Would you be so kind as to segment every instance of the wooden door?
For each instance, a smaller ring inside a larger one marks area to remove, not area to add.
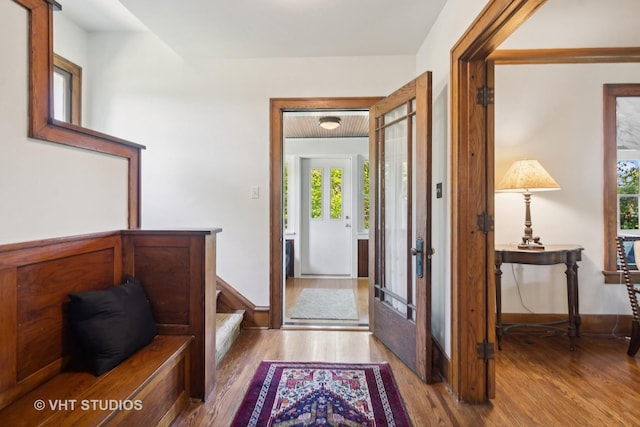
[[[431,293],[430,267],[431,241],[430,225],[431,191],[431,73],[427,72],[374,105],[370,111],[370,156],[373,214],[370,243],[370,312],[372,332],[424,381],[432,382]]]

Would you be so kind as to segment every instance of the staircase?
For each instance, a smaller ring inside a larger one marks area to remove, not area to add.
[[[244,310],[237,310],[230,313],[216,313],[216,366],[220,362],[231,347],[233,343],[237,338],[240,332],[241,326],[244,316]],[[217,291],[216,298],[220,295],[220,291]]]

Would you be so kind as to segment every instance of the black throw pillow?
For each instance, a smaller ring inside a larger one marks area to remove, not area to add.
[[[114,367],[141,348],[151,342],[156,334],[156,325],[151,310],[150,304],[140,281],[132,277],[128,276],[123,284],[96,291],[87,291],[69,294],[71,300],[68,312],[71,327],[75,336],[79,341],[88,363],[93,373],[97,376],[108,371]]]

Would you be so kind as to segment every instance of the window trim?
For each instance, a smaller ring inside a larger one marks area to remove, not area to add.
[[[616,97],[640,97],[640,84],[603,84],[603,175],[604,179],[603,192],[604,248],[604,271],[605,283],[620,284],[620,271],[617,264],[617,256],[615,239],[618,233],[617,228],[618,221],[617,186],[617,148],[616,125]],[[640,280],[640,272],[631,272],[632,280]]]
[[[70,123],[81,127],[82,103],[82,67],[59,55],[54,53],[54,69],[59,69],[66,73],[70,76],[70,90],[67,94],[70,99]]]

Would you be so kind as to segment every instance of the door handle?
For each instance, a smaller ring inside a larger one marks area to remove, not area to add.
[[[416,278],[423,278],[423,259],[422,255],[423,251],[423,238],[418,238],[416,242],[416,247],[412,247],[410,250],[412,255],[416,257]]]
[[[433,259],[432,258],[435,253],[435,248],[431,248],[428,254],[427,253],[427,258],[429,259]]]

